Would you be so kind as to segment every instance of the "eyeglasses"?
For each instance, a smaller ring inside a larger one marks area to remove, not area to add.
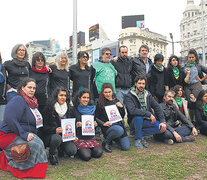
[[[106,55],[110,55],[111,56],[113,54],[109,53],[105,53]]]
[[[88,57],[86,56],[81,57],[84,58],[88,59]]]
[[[41,62],[39,61],[44,62],[44,60],[42,59],[36,59],[36,61]]]
[[[16,51],[20,51],[25,52],[25,49],[19,49]]]

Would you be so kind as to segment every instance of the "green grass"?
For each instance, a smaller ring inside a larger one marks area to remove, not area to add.
[[[65,158],[59,160],[59,166],[54,166],[48,165],[48,170],[46,174],[46,179],[64,180],[65,179],[108,179],[112,180],[125,179],[173,179],[207,179],[207,137],[200,135],[195,142],[189,143],[182,143],[171,145],[167,145],[161,142],[156,142],[150,137],[148,140],[150,146],[146,149],[138,149],[133,146],[134,141],[130,137],[131,145],[131,149],[128,151],[121,151],[113,147],[113,153],[104,153],[102,157],[98,159],[92,159],[88,162],[84,162],[77,158],[73,158],[75,159],[65,157]],[[6,172],[0,171],[0,179],[5,180],[9,179],[11,180],[15,179],[11,174]]]

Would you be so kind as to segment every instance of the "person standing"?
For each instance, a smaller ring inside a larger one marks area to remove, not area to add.
[[[127,94],[131,86],[132,82],[131,74],[132,68],[132,60],[127,56],[128,54],[128,48],[125,46],[121,46],[119,49],[119,54],[117,62],[113,61],[112,60],[112,65],[114,66],[117,71],[117,75],[115,80],[116,92],[116,96],[119,101],[120,101],[122,105],[124,100],[124,95]]]
[[[28,61],[28,54],[26,48],[23,44],[18,44],[14,46],[12,50],[11,55],[13,59],[4,62],[4,66],[7,74],[7,95],[7,99],[8,103],[14,96],[16,96],[18,84],[20,83],[23,78],[28,77],[29,77],[29,72],[31,68],[31,67]]]
[[[108,48],[103,48],[101,51],[101,57],[99,61],[92,64],[92,70],[94,75],[93,76],[95,77],[94,80],[97,93],[96,94],[94,90],[95,99],[96,98],[98,98],[98,94],[100,94],[102,86],[105,83],[109,83],[113,86],[113,90],[115,94],[116,93],[115,86],[115,78],[117,74],[117,72],[113,65],[110,63],[111,59],[111,50]]]
[[[155,134],[163,133],[166,131],[166,127],[164,115],[162,110],[160,106],[157,101],[153,98],[149,91],[148,92],[145,88],[146,84],[146,77],[141,75],[135,78],[135,85],[133,86],[125,97],[125,103],[128,114],[128,122],[131,131],[134,130],[135,135],[134,137],[135,141],[134,145],[139,148],[146,148],[149,146],[146,144],[146,140],[142,136],[147,136]]]

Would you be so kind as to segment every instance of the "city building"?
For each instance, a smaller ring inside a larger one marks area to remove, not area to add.
[[[181,57],[185,58],[187,56],[189,49],[194,48],[198,52],[199,56],[199,58],[201,58],[203,50],[202,49],[202,17],[201,13],[202,13],[201,3],[197,6],[195,5],[194,0],[187,0],[187,4],[185,9],[183,13],[183,17],[180,23],[181,47]],[[206,53],[207,33],[207,0],[203,0],[204,13],[205,35],[205,51]]]
[[[51,63],[51,60],[52,62],[54,58],[51,58],[61,50],[58,41],[57,41],[53,39],[48,39],[50,40],[46,40],[32,41],[27,43],[26,45],[28,52],[29,56],[29,60],[30,64],[32,61],[32,57],[34,53],[38,52],[42,52],[45,56],[47,60],[47,63]]]
[[[167,37],[157,33],[149,31],[149,29],[147,28],[131,27],[127,27],[129,28],[122,29],[119,35],[119,46],[124,45],[128,47],[128,55],[131,56],[137,56],[139,52],[138,51],[140,46],[143,45],[143,44],[148,46],[149,48],[149,58],[153,59],[156,54],[159,53],[163,55],[164,57],[164,63],[163,63],[166,67],[167,63],[167,48],[166,50],[168,43],[165,41],[167,41]]]

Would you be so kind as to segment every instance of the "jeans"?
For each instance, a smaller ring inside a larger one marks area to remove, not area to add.
[[[137,116],[133,118],[131,123],[130,124],[130,128],[135,130],[135,137],[134,135],[135,140],[139,139],[142,140],[143,136],[147,136],[161,133],[159,127],[160,122],[158,121],[154,122],[152,125],[151,120],[147,120],[140,116]]]
[[[126,89],[116,88],[116,96],[118,100],[119,100],[121,104],[124,104],[124,96],[128,93],[129,89]]]
[[[174,128],[177,133],[181,136],[182,140],[182,142],[185,142],[190,141],[184,137],[186,136],[189,136],[191,133],[192,132],[190,128],[184,125],[181,126],[183,127],[178,127]],[[173,134],[168,130],[166,130],[166,132],[162,134],[163,138],[166,139],[173,139],[175,142],[176,140]]]
[[[106,133],[106,137],[104,141],[105,142],[109,143],[113,140],[117,140],[115,141],[120,145],[120,149],[124,150],[128,150],[130,147],[130,143],[128,137],[129,136],[126,136],[121,138],[121,137],[124,133],[124,129],[121,126],[117,125],[113,125],[108,129],[107,129]]]
[[[14,91],[10,91],[12,92],[8,92],[7,95],[7,103],[14,97],[18,94]]]
[[[4,113],[6,105],[0,105],[0,126],[3,121],[4,119]]]

